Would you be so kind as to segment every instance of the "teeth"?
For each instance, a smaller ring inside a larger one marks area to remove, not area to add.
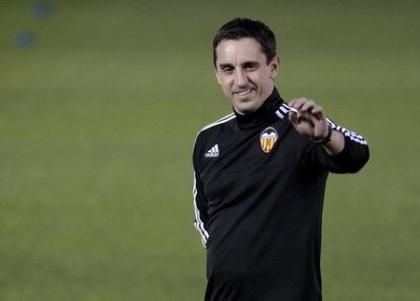
[[[240,91],[239,91],[235,93],[241,96],[243,96],[248,94],[252,91],[249,89],[248,90]]]

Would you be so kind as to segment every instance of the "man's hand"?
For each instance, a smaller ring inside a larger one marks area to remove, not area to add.
[[[326,115],[322,107],[312,100],[304,98],[297,98],[290,101],[288,105],[296,110],[289,113],[289,119],[298,133],[310,137],[312,140],[317,141],[325,139],[328,134],[328,123],[326,119]],[[330,141],[322,145],[329,155],[337,154],[343,150],[345,141],[343,135],[337,131],[333,131],[331,137]]]
[[[289,119],[295,128],[300,134],[305,135],[309,137],[314,140],[320,140],[326,137],[328,133],[328,124],[325,118],[325,114],[323,108],[317,104],[312,100],[304,98],[298,98],[291,100],[288,104],[289,106],[297,110],[297,113],[293,111],[289,113]]]

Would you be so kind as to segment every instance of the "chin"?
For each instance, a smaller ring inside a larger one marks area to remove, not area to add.
[[[239,106],[235,107],[235,109],[238,113],[246,115],[246,114],[250,114],[254,112],[258,109],[256,106],[250,105],[252,106]]]
[[[235,110],[239,113],[244,114],[249,114],[254,112],[258,110],[262,104],[258,101],[252,100],[250,100],[246,102],[244,100],[241,104],[240,102],[239,105],[235,106]]]

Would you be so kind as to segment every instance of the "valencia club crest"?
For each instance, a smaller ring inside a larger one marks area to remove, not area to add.
[[[260,137],[260,144],[262,149],[265,153],[269,153],[273,148],[278,138],[278,135],[276,130],[272,127],[268,127],[261,132]]]

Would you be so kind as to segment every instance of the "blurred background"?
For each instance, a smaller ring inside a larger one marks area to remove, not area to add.
[[[22,1],[0,0],[0,300],[202,300],[205,284],[205,251],[193,226],[191,151],[196,132],[203,126],[232,111],[214,79],[211,43],[214,33],[222,24],[238,15],[264,20],[277,35],[281,60],[281,72],[276,84],[285,99],[304,95],[317,100],[335,121],[364,135],[370,144],[372,160],[357,176],[335,175],[330,176],[325,203],[322,263],[324,300],[420,300],[420,240],[419,164],[420,98],[420,5],[417,1],[213,1]]]

